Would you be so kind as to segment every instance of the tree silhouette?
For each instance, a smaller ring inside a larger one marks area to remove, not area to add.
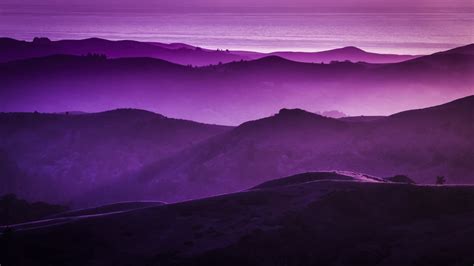
[[[444,176],[437,176],[436,179],[436,183],[437,185],[441,185],[445,184],[446,180]]]

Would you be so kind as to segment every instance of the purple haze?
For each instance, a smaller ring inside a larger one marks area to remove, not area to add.
[[[474,260],[474,140],[474,85],[473,0],[107,0],[0,0],[0,265],[99,265],[248,266],[291,265],[471,265]]]
[[[117,40],[130,39],[134,40],[171,43],[184,43],[214,49],[246,50],[263,52],[286,51],[300,51],[311,52],[353,46],[376,53],[417,54],[427,54],[467,44],[472,42],[473,13],[472,2],[468,1],[401,1],[356,1],[280,1],[275,3],[256,1],[241,2],[233,1],[142,1],[142,5],[133,1],[114,2],[112,7],[105,1],[51,1],[47,2],[32,1],[17,3],[1,2],[0,7],[0,36],[10,37],[29,41],[38,36],[48,37],[54,40],[65,39],[81,39],[95,37]]]
[[[276,56],[270,56],[254,60],[233,62],[204,67],[174,64],[163,60],[148,58],[129,58],[107,59],[99,57],[63,55],[9,62],[0,64],[0,79],[4,85],[0,93],[0,111],[59,112],[74,110],[94,112],[126,107],[145,109],[173,117],[209,123],[232,125],[270,115],[282,108],[301,108],[314,112],[336,110],[352,116],[363,115],[385,115],[409,109],[426,107],[472,94],[473,44],[445,52],[391,64],[373,64],[348,62],[320,63],[308,63],[292,61]],[[69,48],[51,46],[50,42],[34,44],[3,40],[6,48],[4,56],[14,56],[19,50],[21,55],[34,55],[38,52],[69,54],[105,53],[110,52],[112,56],[145,51],[151,45],[133,42],[115,43],[93,40],[83,43],[66,42]],[[152,44],[148,53],[155,56],[166,55],[166,60],[191,57],[211,59],[215,57],[239,59],[239,55],[224,51],[204,51],[194,48],[156,50]],[[362,53],[353,47],[335,53],[337,57]],[[114,48],[104,48],[111,44]]]

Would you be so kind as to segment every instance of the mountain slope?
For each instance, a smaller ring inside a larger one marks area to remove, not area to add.
[[[146,166],[135,176],[122,183],[107,187],[110,193],[112,186],[117,189],[117,193],[128,199],[126,195],[140,195],[166,201],[177,201],[240,190],[274,178],[307,171],[336,169],[357,171],[379,176],[392,176],[403,174],[408,176],[418,183],[433,183],[437,175],[444,175],[452,184],[474,183],[474,168],[470,162],[474,155],[474,144],[471,139],[474,129],[474,95],[436,107],[404,112],[370,122],[348,122],[327,118],[300,110],[283,110],[271,117],[245,123],[234,129],[183,151],[175,156]]]
[[[21,172],[21,178],[14,178],[15,182],[6,188],[2,188],[2,192],[16,193],[20,196],[28,199],[65,202],[103,184],[120,178],[126,173],[137,170],[148,163],[168,156],[207,138],[228,131],[228,127],[203,124],[184,120],[172,119],[148,111],[128,109],[121,109],[107,112],[75,115],[28,113],[0,113],[0,147]],[[8,173],[1,172],[2,184],[11,179]]]
[[[9,225],[16,224],[42,219],[48,216],[59,213],[67,211],[68,209],[67,207],[58,205],[53,205],[42,202],[28,202],[24,200],[18,198],[13,194],[8,194],[0,196],[0,225]]]
[[[470,248],[473,244],[474,228],[471,222],[474,209],[474,191],[472,186],[423,186],[370,182],[325,180],[241,192],[193,201],[146,208],[113,214],[63,219],[26,224],[15,226],[0,237],[1,241],[7,252],[3,258],[16,266],[21,262],[24,266],[41,264],[54,265],[187,265],[278,265],[283,262],[287,265],[379,265],[462,265],[474,259]]]
[[[364,174],[350,172],[344,171],[335,171],[331,172],[312,172],[304,173],[282,178],[271,180],[258,185],[251,189],[264,189],[296,185],[310,182],[319,181],[325,181],[329,180],[336,181],[347,181],[370,182],[389,182],[388,180],[371,176]]]
[[[379,63],[396,63],[405,61],[416,58],[418,56],[404,55],[380,54],[367,52],[363,50],[356,47],[346,47],[342,48],[319,52],[275,52],[270,54],[276,55],[290,60],[302,62],[315,63],[322,63],[320,62],[329,63],[332,61],[346,61],[356,62]]]
[[[53,219],[67,217],[87,216],[94,215],[100,215],[113,213],[118,212],[123,212],[132,210],[136,210],[142,208],[146,208],[156,206],[160,206],[166,203],[161,202],[149,201],[140,201],[136,202],[119,202],[107,205],[103,205],[91,208],[71,210],[72,211],[65,211],[58,213],[45,218],[49,219]]]

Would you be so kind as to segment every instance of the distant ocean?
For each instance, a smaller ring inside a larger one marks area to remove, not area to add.
[[[315,51],[347,46],[356,46],[369,51],[408,54],[425,54],[455,47],[473,42],[474,17],[473,13],[448,12],[426,13],[275,13],[258,14],[212,13],[163,14],[157,13],[91,12],[53,12],[46,10],[23,12],[25,11],[0,8],[0,36],[29,40],[36,36],[44,36],[53,39],[75,39],[97,37],[115,40],[120,39],[131,39],[143,41],[172,42],[181,42],[208,48],[213,48],[264,51],[279,51],[283,50],[304,51]]]

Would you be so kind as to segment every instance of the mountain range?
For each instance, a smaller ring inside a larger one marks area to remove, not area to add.
[[[90,206],[120,201],[153,200],[173,202],[238,191],[278,177],[304,172],[336,169],[360,172],[377,176],[388,177],[401,174],[406,175],[418,183],[432,184],[439,175],[445,176],[449,184],[474,184],[474,170],[471,163],[474,149],[472,139],[474,120],[473,116],[474,96],[469,96],[443,105],[417,110],[412,110],[374,119],[349,118],[333,119],[298,109],[283,109],[273,116],[244,123],[236,128],[204,124],[167,118],[161,115],[141,110],[124,109],[94,114],[72,114],[8,113],[0,114],[0,150],[4,151],[1,162],[4,193],[16,193],[28,199],[41,200],[78,206]]]
[[[291,60],[303,62],[323,62],[328,63],[332,61],[343,61],[348,60],[353,62],[357,62],[361,61],[369,63],[388,63],[399,62],[415,58],[418,56],[387,54],[379,54],[367,52],[355,47],[348,47],[319,52],[285,52],[263,53],[247,51],[212,50],[181,43],[174,43],[168,44],[156,42],[143,42],[126,40],[120,41],[112,41],[103,39],[95,38],[80,40],[66,40],[52,41],[46,38],[35,38],[32,42],[16,40],[9,38],[0,38],[0,62],[4,62],[24,59],[62,54],[75,55],[100,54],[112,58],[139,57],[146,57],[160,59],[178,64],[187,65],[202,66],[244,60],[253,60],[265,57],[270,55],[274,55]]]
[[[154,52],[165,50],[170,55],[190,52],[182,57],[193,60],[195,54],[234,56],[232,51],[212,51],[183,44],[168,44],[92,39],[76,41],[52,41],[39,37],[30,43],[1,38],[0,83],[0,120],[0,162],[1,178],[0,193],[17,193],[18,197],[82,207],[119,201],[154,200],[173,202],[238,191],[275,178],[313,170],[351,170],[384,177],[406,174],[417,183],[433,183],[437,175],[444,175],[451,184],[473,183],[473,171],[469,160],[473,158],[472,127],[474,44],[396,63],[380,64],[349,61],[358,49],[351,47],[334,52],[319,53],[318,56],[343,55],[343,62],[309,63],[293,61],[273,54],[209,66],[183,65],[151,57]],[[343,118],[333,119],[316,114],[320,113]],[[250,58],[252,53],[239,51]],[[421,107],[426,109],[400,112]],[[135,109],[115,109],[126,106]]]
[[[300,108],[315,112],[319,111],[336,110],[351,116],[364,115],[386,115],[409,109],[431,106],[473,94],[474,44],[451,50],[398,63],[378,64],[339,62],[328,64],[295,62],[274,55],[255,60],[234,62],[204,67],[185,66],[158,59],[148,58],[128,58],[108,59],[99,55],[80,56],[72,55],[57,55],[0,63],[0,111],[8,112],[17,111],[62,112],[66,110],[77,110],[93,112],[125,107],[144,109],[174,117],[217,124],[234,125],[269,115],[282,108]]]
[[[417,183],[434,184],[436,176],[443,175],[453,184],[474,183],[474,169],[470,163],[474,157],[474,145],[471,136],[474,131],[474,95],[445,104],[425,109],[402,112],[370,122],[349,122],[325,117],[298,109],[282,109],[277,115],[245,123],[231,130],[202,142],[175,155],[148,165],[135,175],[116,184],[97,191],[95,196],[86,196],[95,200],[100,196],[130,200],[141,194],[145,198],[159,195],[158,200],[172,202],[237,191],[277,177],[308,171],[337,169],[348,170],[386,177],[401,174],[407,175]]]
[[[212,265],[247,266],[304,265],[470,265],[474,260],[474,185],[474,44],[423,56],[379,55],[349,47],[316,53],[278,52],[267,54],[244,51],[211,50],[180,43],[171,44],[96,39],[52,41],[46,38],[35,38],[31,43],[0,37],[0,266],[131,265],[188,266]]]

